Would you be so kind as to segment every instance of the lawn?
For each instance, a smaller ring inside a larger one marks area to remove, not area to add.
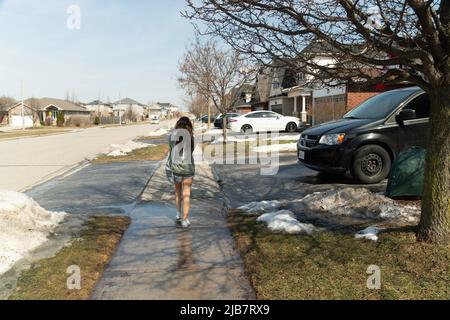
[[[413,228],[407,228],[390,230],[380,235],[378,242],[354,239],[353,234],[327,231],[310,236],[304,236],[273,234],[260,224],[256,222],[256,218],[245,216],[235,211],[229,211],[229,225],[235,238],[245,264],[246,271],[255,290],[258,299],[410,299],[450,299],[450,246],[438,246],[416,242]],[[369,265],[378,265],[381,270],[381,290],[371,290],[367,289],[367,280],[370,275],[366,273]]]
[[[47,128],[32,128],[24,130],[17,130],[4,132],[0,132],[0,140],[3,139],[13,139],[27,137],[35,137],[54,134],[66,133],[71,131],[74,129],[60,128],[51,128],[45,127]]]
[[[134,150],[130,153],[128,155],[115,157],[104,155],[102,155],[92,161],[93,164],[99,164],[120,162],[143,161],[160,161],[166,158],[169,151],[169,146],[166,144],[157,145],[148,147]]]
[[[73,241],[71,245],[60,250],[54,257],[42,260],[34,264],[30,269],[23,272],[18,281],[16,291],[8,298],[11,300],[85,300],[89,299],[107,264],[114,253],[120,241],[130,222],[129,217],[107,216],[93,218],[87,222],[79,238]],[[67,272],[67,268],[74,265],[79,266],[81,271],[81,290],[69,290],[67,286],[67,281],[70,276]]]

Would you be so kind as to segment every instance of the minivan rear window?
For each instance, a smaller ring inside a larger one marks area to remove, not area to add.
[[[391,91],[382,93],[367,100],[351,111],[344,116],[344,118],[361,119],[383,119],[396,109],[402,102],[417,91],[407,90],[402,91]]]

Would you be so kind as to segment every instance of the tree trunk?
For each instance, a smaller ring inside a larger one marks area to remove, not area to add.
[[[222,125],[223,129],[223,133],[224,141],[226,144],[227,140],[227,119],[225,115],[226,115],[226,113],[223,117],[223,123]]]
[[[418,234],[418,240],[423,241],[441,244],[450,244],[450,238],[450,166],[450,86],[439,88],[430,93],[431,102],[430,119],[430,134],[427,149],[427,156],[425,172],[424,191],[422,202],[422,214]]]

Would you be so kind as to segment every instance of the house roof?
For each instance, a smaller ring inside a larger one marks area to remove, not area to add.
[[[1,102],[0,100],[0,111],[6,112],[7,111],[8,111],[17,104],[17,102],[11,99],[12,100],[8,99],[3,100],[3,98]]]
[[[54,106],[61,110],[66,111],[89,112],[89,111],[82,107],[74,103],[67,101],[59,99],[51,98],[46,98],[48,97],[40,99],[32,98],[25,101],[25,104],[31,107],[32,108],[41,110],[46,108],[50,106]]]
[[[115,102],[114,105],[131,105],[135,104],[138,105],[143,106],[145,105],[141,103],[134,100],[130,98],[127,97],[125,98]]]
[[[91,102],[85,105],[88,105],[86,106],[95,105],[101,105],[110,106],[111,104],[112,103],[107,103],[103,102],[100,100],[95,100]]]

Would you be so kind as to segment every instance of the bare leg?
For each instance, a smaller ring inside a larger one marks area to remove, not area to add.
[[[176,207],[177,211],[181,216],[182,208],[181,204],[182,190],[182,183],[175,183],[175,193]]]
[[[183,209],[183,219],[186,220],[189,218],[190,202],[191,188],[193,181],[192,177],[189,179],[184,179],[182,183],[182,189]]]

